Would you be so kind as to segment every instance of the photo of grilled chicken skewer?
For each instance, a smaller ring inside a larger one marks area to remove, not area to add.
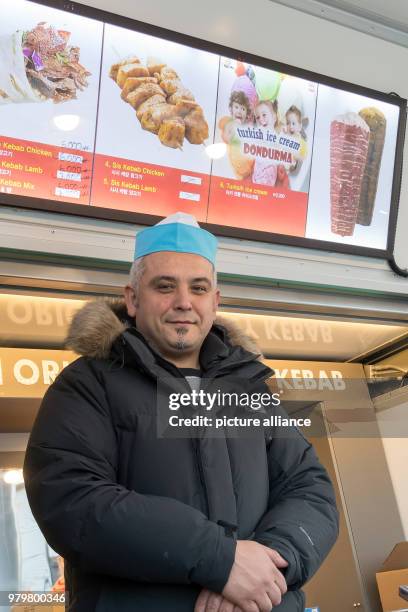
[[[145,67],[137,56],[130,56],[111,66],[109,76],[120,86],[122,99],[134,108],[142,129],[149,131],[157,135],[164,146],[181,149],[185,138],[192,144],[203,144],[209,135],[208,125],[202,108],[195,99],[191,91],[186,88],[175,70],[157,58],[149,57]]]

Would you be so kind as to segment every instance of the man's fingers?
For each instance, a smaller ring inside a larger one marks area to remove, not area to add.
[[[276,570],[274,578],[274,580],[282,595],[284,595],[287,591],[287,585],[285,579],[281,573],[277,570]]]
[[[268,555],[278,568],[286,568],[288,565],[288,563],[276,550],[265,547]]]
[[[216,593],[211,593],[206,603],[205,612],[219,612],[219,610],[224,598],[220,595]]]
[[[260,609],[255,601],[251,601],[247,602],[241,603],[243,612],[260,612]]]
[[[210,590],[204,589],[200,592],[200,593],[196,601],[194,612],[205,612],[207,602],[211,594]]]
[[[228,599],[223,598],[222,601],[221,605],[219,609],[219,612],[233,612],[235,611],[240,612],[240,609],[235,606],[234,604],[227,600]]]
[[[256,603],[258,607],[260,612],[271,612],[272,608],[277,605],[281,602],[281,595],[278,589],[276,588],[267,593],[258,594],[256,598]]]
[[[268,611],[269,612],[273,608],[281,603],[283,598],[283,595],[278,588],[277,586],[276,588],[272,589],[268,589],[268,598],[269,598],[271,602],[271,606]]]

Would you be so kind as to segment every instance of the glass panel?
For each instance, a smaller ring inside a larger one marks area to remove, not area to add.
[[[27,591],[38,591],[47,592],[53,590],[63,590],[63,560],[47,543],[38,527],[29,507],[21,470],[4,470],[0,471],[0,579],[0,592]],[[12,612],[23,611],[25,607],[15,607],[0,605],[0,612]],[[36,606],[30,606],[30,612],[36,611]],[[41,606],[42,611],[49,608]]]

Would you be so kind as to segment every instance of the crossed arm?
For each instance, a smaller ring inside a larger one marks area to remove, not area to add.
[[[214,593],[206,589],[202,590],[197,600],[194,612],[270,612],[273,607],[280,604],[283,596],[287,590],[286,582],[280,570],[287,567],[287,562],[275,551],[256,542],[243,540],[237,542],[235,558],[228,581],[221,594]]]

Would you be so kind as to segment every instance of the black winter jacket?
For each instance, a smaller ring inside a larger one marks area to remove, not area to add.
[[[157,437],[155,408],[157,378],[181,378],[177,368],[152,351],[135,328],[126,328],[121,319],[123,306],[120,302],[105,301],[89,304],[74,318],[69,338],[70,347],[85,355],[64,369],[46,393],[30,436],[23,470],[31,510],[49,544],[65,559],[65,576],[70,612],[192,612],[199,592],[204,587],[221,593],[233,565],[236,542],[228,525],[236,525],[238,539],[254,539],[279,551],[289,564],[285,574],[289,590],[277,612],[302,612],[305,604],[300,587],[315,573],[337,538],[338,520],[333,488],[311,445],[297,432],[289,439],[281,438],[272,430],[257,437],[241,438],[169,439]],[[264,385],[272,371],[257,360],[257,354],[245,348],[249,340],[226,322],[214,325],[203,345],[199,358],[206,378],[214,379],[232,374],[247,382],[247,391]]]

